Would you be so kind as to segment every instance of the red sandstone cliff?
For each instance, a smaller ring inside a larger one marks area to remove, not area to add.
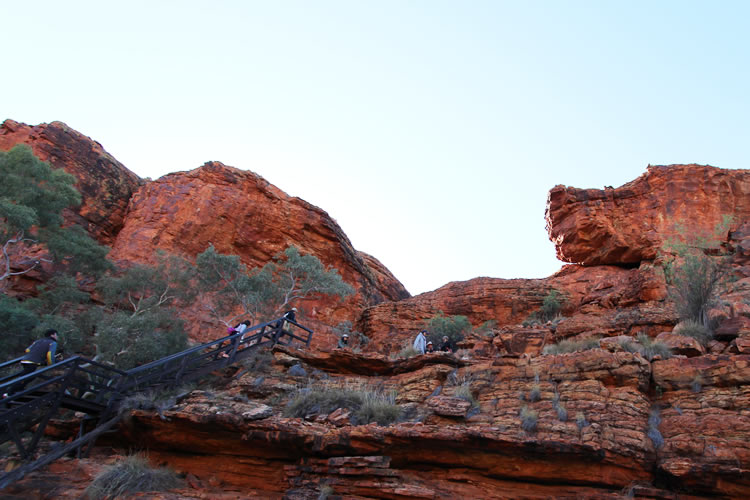
[[[260,498],[317,498],[325,485],[346,498],[620,498],[628,491],[645,498],[696,498],[689,495],[743,498],[750,496],[750,433],[747,411],[750,401],[750,243],[746,196],[750,173],[697,166],[650,167],[646,174],[618,189],[586,190],[557,186],[551,190],[547,210],[548,229],[561,258],[585,264],[566,266],[550,278],[535,280],[477,279],[449,284],[411,299],[385,268],[369,256],[355,251],[334,221],[321,210],[289,196],[254,174],[210,162],[199,169],[170,175],[144,186],[134,197],[114,244],[113,256],[128,262],[150,261],[157,247],[192,257],[211,241],[219,251],[240,254],[247,265],[260,265],[291,242],[338,269],[359,293],[345,305],[312,304],[301,319],[325,330],[329,323],[358,316],[357,327],[372,339],[364,355],[347,351],[321,352],[334,338],[317,334],[314,350],[275,349],[272,366],[224,372],[224,392],[198,391],[163,415],[137,410],[121,429],[120,446],[147,445],[155,462],[165,462],[190,476],[190,487],[178,494],[187,498],[217,498],[223,495]],[[678,319],[667,296],[664,275],[654,258],[665,239],[680,235],[673,223],[695,224],[692,232],[710,234],[726,214],[734,217],[730,234],[719,235],[733,253],[732,268],[735,277],[714,314],[721,323],[715,340],[704,347],[670,331]],[[283,418],[284,407],[300,387],[373,387],[397,391],[396,402],[412,417],[391,426],[355,425],[342,410],[295,419]],[[437,312],[466,315],[475,327],[494,319],[497,328],[465,340],[460,357],[442,353],[392,361],[382,354],[398,350]],[[618,341],[641,332],[671,344],[679,356],[665,360],[626,352]],[[550,325],[521,326],[552,288],[565,296],[564,318]],[[542,355],[543,346],[564,338],[604,336],[597,349],[564,355]],[[523,405],[537,414],[536,426],[524,429],[520,413]],[[33,478],[18,486],[20,496],[40,486]],[[308,376],[291,375],[288,368],[299,363]],[[476,400],[475,408],[458,394],[462,387]]]
[[[346,282],[354,286],[356,294],[342,302],[330,299],[305,301],[300,318],[322,325],[332,325],[345,320],[353,321],[362,308],[387,300],[394,301],[410,296],[402,284],[374,258],[356,251],[338,224],[324,211],[298,198],[291,197],[256,174],[212,162],[191,171],[170,174],[147,184],[132,197],[124,225],[115,242],[110,256],[116,261],[135,262],[151,262],[159,249],[191,258],[202,252],[211,244],[221,253],[238,255],[248,267],[262,266],[291,244],[297,246],[301,253],[315,255],[324,265],[336,268]],[[185,313],[193,326],[190,334],[197,339],[213,338],[217,333],[217,321],[208,319],[197,305]]]
[[[60,122],[30,126],[7,119],[0,126],[0,150],[6,151],[18,144],[28,144],[38,158],[75,176],[77,180],[75,187],[82,195],[82,204],[65,215],[68,222],[82,225],[102,244],[111,245],[123,224],[127,205],[132,195],[144,183],[141,179],[105,151],[99,143],[94,141]]]
[[[653,260],[667,239],[684,238],[688,230],[690,235],[725,238],[727,234],[714,235],[715,228],[723,222],[724,215],[736,218],[732,228],[737,228],[737,222],[750,217],[750,170],[726,170],[710,166],[692,165],[670,165],[666,166],[649,166],[646,173],[635,180],[615,189],[582,189],[557,185],[549,192],[546,213],[547,227],[550,239],[555,243],[558,258],[562,261],[587,265],[620,264],[636,264],[644,260]]]
[[[158,249],[192,259],[212,242],[219,252],[237,254],[249,267],[262,266],[289,245],[295,244],[302,253],[315,255],[327,266],[338,269],[344,280],[355,288],[356,295],[341,303],[329,300],[304,302],[301,317],[323,331],[343,320],[354,321],[362,308],[384,301],[395,301],[410,296],[405,288],[376,258],[354,249],[344,232],[326,212],[298,198],[291,197],[256,174],[212,162],[192,171],[170,174],[147,184],[107,153],[101,145],[60,122],[30,126],[7,119],[0,127],[0,149],[8,150],[18,143],[28,144],[39,158],[74,175],[83,200],[81,206],[66,214],[67,222],[80,224],[102,243],[112,246],[110,257],[121,264],[153,262]],[[197,304],[182,313],[191,326],[191,337],[200,340],[214,337],[223,330]],[[33,284],[24,282],[15,284],[16,293],[32,294]],[[313,339],[314,344],[328,343],[323,336]],[[33,275],[34,280],[45,280],[43,275]]]

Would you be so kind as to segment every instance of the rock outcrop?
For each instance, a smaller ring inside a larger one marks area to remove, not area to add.
[[[276,348],[276,375],[264,371],[245,375],[231,382],[223,397],[199,391],[162,416],[136,410],[122,430],[128,443],[148,443],[152,460],[166,463],[206,484],[221,484],[224,490],[261,492],[271,498],[316,498],[327,485],[331,495],[361,498],[616,498],[650,484],[641,494],[658,498],[677,498],[666,489],[740,497],[750,493],[747,444],[750,430],[738,412],[747,402],[747,360],[719,358],[704,362],[711,366],[698,394],[676,373],[693,360],[673,360],[650,363],[638,354],[609,352],[599,349],[570,354],[523,359],[502,358],[458,368],[450,357],[435,357],[431,363],[413,363],[397,376],[355,374],[372,357],[349,353],[311,354],[284,348]],[[341,420],[343,412],[313,413],[304,419],[283,417],[283,401],[323,387],[384,387],[398,392],[397,402],[419,417],[389,426],[357,425]],[[312,375],[301,393],[278,370],[298,362]],[[274,412],[248,411],[247,397],[277,402]],[[394,360],[382,373],[395,373],[408,366]],[[275,387],[260,397],[259,386]]]
[[[0,150],[6,151],[18,144],[27,144],[37,157],[57,168],[61,168],[76,177],[77,181],[75,186],[82,196],[82,204],[66,213],[67,222],[79,224],[89,231],[100,243],[111,246],[123,225],[128,203],[132,195],[145,182],[105,151],[99,143],[85,136],[60,122],[30,126],[7,119],[0,126]]]
[[[554,242],[558,259],[565,262],[578,263],[588,266],[614,264],[637,264],[645,260],[653,260],[666,241],[672,239],[683,240],[686,235],[724,240],[728,229],[737,227],[738,222],[750,218],[750,170],[730,170],[698,165],[670,165],[666,166],[649,166],[646,173],[635,180],[615,189],[610,187],[603,189],[581,189],[557,185],[549,192],[546,213],[547,227],[550,239]],[[729,227],[723,227],[723,234],[715,234],[716,228],[726,221],[726,216],[735,218]]]
[[[670,305],[665,303],[666,287],[663,273],[649,263],[632,269],[615,266],[601,266],[589,267],[569,265],[551,277],[543,279],[520,279],[478,278],[464,282],[453,282],[434,291],[396,302],[385,302],[365,309],[356,327],[371,339],[367,348],[386,353],[396,352],[412,339],[416,332],[425,327],[428,320],[440,312],[448,316],[463,315],[476,327],[493,320],[495,329],[504,333],[516,332],[524,339],[528,330],[520,326],[534,312],[541,308],[544,299],[553,289],[562,294],[564,318],[558,321],[548,337],[549,342],[581,334],[588,336],[612,336],[624,333],[634,335],[641,332],[655,335],[672,329],[677,319]]]
[[[338,224],[324,211],[298,198],[291,197],[256,174],[213,161],[191,171],[170,174],[147,184],[132,197],[124,226],[113,246],[111,256],[116,261],[150,263],[154,261],[157,249],[192,259],[212,244],[219,253],[238,255],[244,264],[250,267],[262,266],[290,245],[295,245],[302,254],[315,255],[325,266],[336,268],[344,280],[355,288],[356,294],[342,303],[332,299],[305,301],[302,316],[330,325],[346,320],[353,321],[360,309],[386,300],[393,301],[410,296],[402,284],[375,258],[355,250]],[[216,337],[216,321],[209,318],[197,306],[185,314],[190,320],[192,337],[200,340]]]

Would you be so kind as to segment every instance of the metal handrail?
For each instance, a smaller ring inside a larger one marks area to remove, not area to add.
[[[269,322],[253,326],[240,333],[232,334],[126,371],[79,356],[72,357],[22,376],[11,376],[12,380],[0,383],[0,392],[8,392],[7,388],[19,383],[27,384],[34,378],[42,381],[9,396],[0,407],[0,442],[13,440],[24,458],[30,457],[43,434],[47,422],[60,406],[71,408],[82,407],[87,412],[98,412],[95,427],[85,434],[82,424],[75,447],[80,451],[85,446],[91,448],[103,425],[110,427],[117,420],[116,411],[118,404],[128,393],[141,391],[146,387],[170,387],[243,359],[260,346],[278,343],[284,336],[309,344],[314,331],[294,321],[282,317]],[[14,471],[0,476],[0,490],[25,474],[61,456],[51,453]],[[35,427],[34,435],[29,446],[23,444],[19,433]],[[306,339],[283,328],[289,323],[309,333]],[[0,369],[20,362],[24,356],[0,364]],[[89,392],[96,397],[84,404],[83,396]],[[42,391],[48,387],[53,390]]]

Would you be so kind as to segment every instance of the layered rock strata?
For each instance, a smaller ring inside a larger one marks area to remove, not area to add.
[[[700,393],[690,390],[685,366],[698,361],[679,359],[650,363],[638,354],[597,349],[573,354],[527,358],[501,358],[460,368],[445,356],[421,356],[410,365],[411,371],[384,378],[380,375],[340,375],[359,371],[356,365],[373,363],[371,357],[341,352],[311,355],[290,349],[276,349],[277,369],[295,362],[309,373],[324,372],[308,379],[308,387],[384,387],[398,391],[398,402],[418,419],[387,426],[353,425],[333,414],[312,414],[306,419],[285,418],[280,414],[286,400],[297,394],[288,375],[264,373],[261,383],[271,390],[259,397],[259,373],[247,374],[236,380],[222,397],[199,392],[162,416],[136,411],[123,430],[130,443],[148,443],[152,458],[228,490],[261,492],[271,498],[316,498],[326,485],[336,495],[352,498],[543,498],[547,497],[618,498],[627,490],[650,484],[652,498],[675,498],[668,490],[735,497],[750,494],[747,445],[750,431],[738,410],[748,403],[747,359],[716,358],[702,362],[711,366]],[[380,359],[381,366],[391,363],[390,373],[398,372],[399,362]],[[661,420],[654,424],[654,411],[660,412]]]
[[[127,206],[131,197],[145,182],[106,152],[100,144],[60,122],[30,126],[7,119],[0,126],[0,150],[6,151],[18,144],[27,144],[37,157],[57,168],[62,168],[77,179],[75,186],[82,196],[82,204],[66,214],[68,223],[78,223],[86,229],[102,244],[112,245],[124,222]]]
[[[550,239],[555,243],[557,255],[561,261],[586,265],[637,264],[645,260],[653,260],[668,240],[684,241],[686,236],[725,240],[728,231],[750,216],[750,170],[728,170],[709,166],[693,165],[649,166],[646,173],[635,180],[617,188],[593,189],[581,189],[559,185],[550,190],[546,210],[547,227]]]

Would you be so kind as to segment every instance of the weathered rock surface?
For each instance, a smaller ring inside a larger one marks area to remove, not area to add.
[[[294,349],[275,348],[276,355],[288,365],[293,357],[313,371],[304,359],[324,367],[331,378],[320,378],[311,386],[384,387],[412,395],[400,404],[435,412],[425,419],[386,426],[349,424],[347,412],[338,410],[313,420],[283,418],[278,410],[266,419],[240,419],[241,409],[229,411],[242,398],[196,392],[181,405],[159,416],[141,411],[134,412],[123,430],[129,443],[148,443],[152,459],[193,475],[203,483],[220,485],[225,490],[261,492],[273,498],[317,498],[325,485],[331,494],[352,498],[618,498],[630,488],[637,488],[645,498],[678,498],[664,487],[738,498],[750,492],[750,486],[744,480],[747,448],[745,424],[720,424],[711,438],[718,458],[705,459],[705,445],[697,449],[679,429],[699,429],[705,436],[713,424],[706,416],[680,423],[673,400],[679,399],[682,415],[710,404],[721,411],[724,418],[739,410],[747,394],[745,379],[727,377],[729,372],[743,371],[742,360],[735,360],[731,369],[719,367],[726,357],[715,359],[715,371],[745,387],[727,395],[705,396],[701,403],[687,401],[696,394],[664,384],[659,401],[652,400],[651,365],[643,357],[624,352],[613,353],[600,349],[571,354],[525,358],[501,358],[460,368],[421,363],[394,377],[341,375],[339,371],[355,373],[354,366],[367,359],[368,355],[337,356],[338,369]],[[651,437],[649,419],[655,404],[664,407],[659,426],[665,444],[657,447]],[[469,400],[454,396],[459,387],[469,391],[476,400],[480,412],[468,417]],[[662,374],[680,363],[694,363],[697,358],[652,363]],[[254,376],[232,383],[234,395],[256,384]],[[535,424],[525,430],[520,413],[523,406],[534,414]],[[669,476],[669,483],[660,483],[656,469]],[[406,389],[417,380],[423,380],[418,391]],[[292,385],[285,390],[286,398],[297,393]]]
[[[192,258],[213,244],[219,253],[238,255],[247,267],[262,266],[290,245],[296,245],[301,253],[315,255],[324,265],[336,268],[346,282],[354,286],[357,294],[342,302],[330,299],[306,301],[302,315],[334,326],[338,321],[352,320],[359,309],[387,300],[397,300],[410,296],[402,285],[378,260],[355,250],[342,230],[326,212],[298,198],[291,197],[252,172],[244,171],[215,162],[210,162],[195,170],[167,175],[146,185],[133,196],[124,226],[113,246],[111,257],[117,261],[152,263],[158,249]],[[186,315],[191,320],[191,337],[199,339],[216,337],[216,321],[207,317],[199,307],[194,307]]]
[[[670,165],[666,166],[649,166],[646,173],[635,180],[615,189],[581,189],[557,185],[549,192],[546,213],[547,227],[550,239],[554,242],[558,258],[564,262],[579,263],[587,266],[613,264],[637,264],[642,261],[655,259],[664,242],[672,238],[684,239],[687,227],[691,236],[703,236],[713,240],[715,228],[724,221],[724,216],[735,216],[737,221],[731,225],[732,229],[750,216],[750,170],[729,170],[699,165]],[[722,241],[727,236],[723,235],[717,235]]]
[[[67,222],[79,224],[89,231],[101,244],[112,245],[124,222],[127,206],[132,195],[145,182],[105,151],[100,144],[60,122],[30,126],[7,119],[0,126],[0,150],[6,151],[18,144],[25,144],[30,146],[35,155],[42,160],[75,176],[77,180],[76,188],[82,195],[82,204],[66,214]]]
[[[641,332],[656,335],[663,331],[671,331],[678,318],[670,305],[665,303],[666,289],[663,273],[650,264],[644,264],[638,268],[629,269],[613,266],[584,267],[569,265],[547,279],[516,279],[478,278],[464,282],[453,282],[431,292],[396,302],[385,302],[364,310],[356,327],[371,339],[366,349],[386,353],[398,352],[430,319],[442,311],[446,316],[462,315],[467,317],[475,328],[488,321],[494,321],[496,328],[504,331],[493,341],[498,353],[539,353],[545,343],[581,334],[589,336],[610,336],[624,333],[632,335]],[[534,312],[540,309],[546,295],[553,289],[561,293],[564,299],[562,312],[566,318],[549,329],[546,336],[538,328],[526,336],[521,324]]]

